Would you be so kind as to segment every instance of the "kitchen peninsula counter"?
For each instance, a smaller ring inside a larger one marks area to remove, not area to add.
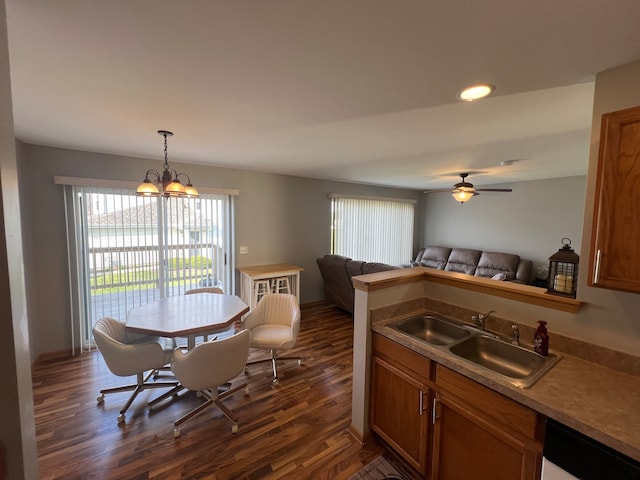
[[[376,332],[515,401],[576,430],[640,462],[640,358],[589,344],[559,335],[551,330],[551,352],[559,355],[563,358],[530,388],[522,389],[475,364],[453,354],[446,349],[426,343],[389,327],[389,323],[431,311],[459,320],[469,321],[468,313],[482,311],[483,303],[505,314],[504,318],[523,319],[522,328],[534,330],[530,310],[528,318],[520,317],[523,303],[535,304],[536,297],[547,298],[533,287],[529,289],[512,288],[491,280],[473,280],[469,287],[460,276],[418,267],[353,277],[356,296],[354,318],[354,384],[351,432],[364,441],[369,431],[368,421],[370,345],[372,332]],[[543,304],[532,314],[541,316],[550,309],[562,310],[561,315],[572,315],[585,304],[574,300],[567,303],[553,299],[551,304]],[[509,297],[512,291],[519,295],[526,290],[527,301]],[[504,320],[510,330],[511,320]],[[520,338],[529,338],[529,332]],[[502,337],[506,332],[497,330]]]
[[[470,362],[466,361],[447,351],[410,337],[387,326],[398,318],[373,322],[372,330],[425,356],[548,417],[552,418],[585,434],[622,453],[640,461],[640,377],[621,372],[559,352],[551,352],[561,355],[562,359],[531,387],[526,389],[516,387]]]

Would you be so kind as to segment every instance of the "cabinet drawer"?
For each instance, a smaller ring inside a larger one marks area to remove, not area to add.
[[[386,360],[395,365],[408,369],[413,376],[420,381],[426,382],[431,379],[431,360],[379,334],[374,332],[372,336],[372,348],[376,355]]]
[[[437,365],[436,374],[436,384],[439,391],[451,394],[474,410],[476,414],[491,421],[496,421],[511,430],[529,439],[541,441],[543,437],[544,418],[536,412],[500,394],[441,365]]]

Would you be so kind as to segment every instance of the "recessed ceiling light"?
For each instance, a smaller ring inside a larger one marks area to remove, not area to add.
[[[488,84],[477,84],[466,88],[458,94],[458,98],[465,101],[472,101],[484,98],[491,94],[495,90],[495,86]]]

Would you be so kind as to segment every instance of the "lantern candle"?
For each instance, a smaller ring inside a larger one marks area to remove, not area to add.
[[[569,295],[576,299],[576,283],[578,271],[579,256],[570,248],[571,242],[569,238],[562,238],[562,247],[556,253],[549,257],[549,280],[547,286],[547,292],[563,295]]]
[[[559,274],[555,276],[554,283],[554,290],[555,290],[559,292],[566,292],[566,289],[567,277],[564,275]]]
[[[566,278],[565,289],[565,293],[572,293],[573,285],[573,277],[569,275],[567,275]]]

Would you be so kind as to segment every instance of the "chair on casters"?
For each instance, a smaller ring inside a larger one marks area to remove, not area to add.
[[[284,360],[297,360],[299,366],[304,363],[301,357],[279,357],[276,351],[292,348],[296,342],[300,326],[300,310],[296,296],[289,294],[282,294],[272,293],[264,296],[253,311],[248,314],[243,323],[245,328],[251,331],[251,348],[271,350],[271,358],[247,362],[247,366],[264,362],[271,362],[273,371],[273,384],[277,385],[279,381],[278,375],[277,362]]]
[[[249,330],[243,330],[232,336],[200,344],[186,352],[175,350],[171,366],[176,377],[185,388],[198,392],[208,400],[183,416],[174,423],[174,438],[180,437],[180,427],[183,423],[201,413],[214,404],[220,408],[225,416],[233,422],[232,433],[238,433],[238,417],[220,401],[243,388],[246,396],[249,392],[246,382],[242,384],[218,394],[218,387],[233,379],[242,372],[246,364],[248,356],[251,336]]]
[[[103,403],[105,394],[134,390],[133,393],[122,408],[117,419],[119,424],[125,423],[125,414],[139,393],[146,389],[167,388],[177,391],[178,387],[178,381],[166,382],[150,382],[149,379],[159,370],[170,362],[173,350],[165,348],[158,342],[158,337],[134,334],[126,332],[124,323],[113,318],[105,317],[98,320],[92,330],[95,341],[110,371],[115,375],[124,377],[136,375],[138,381],[134,384],[111,388],[102,389],[97,400],[99,404]],[[145,376],[146,371],[150,372]]]
[[[195,288],[184,291],[184,295],[188,295],[201,293],[224,294],[223,290],[217,287],[204,287],[200,288]],[[204,341],[208,341],[208,336],[203,335]],[[174,344],[177,349],[177,344],[174,338]]]

